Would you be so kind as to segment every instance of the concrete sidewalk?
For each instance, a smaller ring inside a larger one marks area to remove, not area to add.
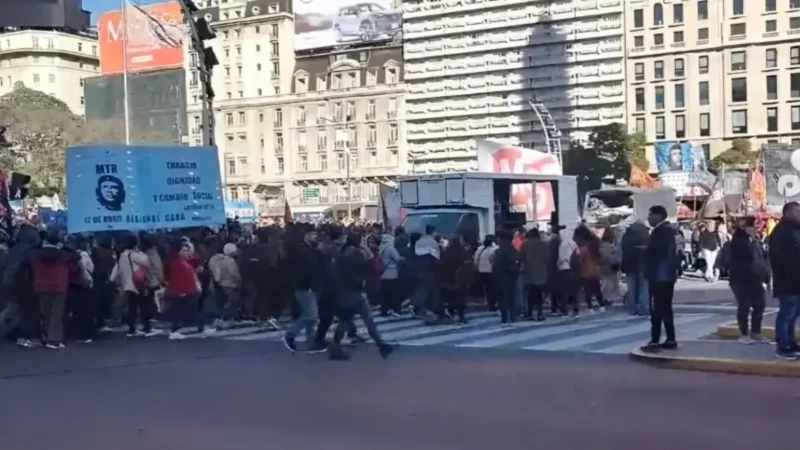
[[[630,353],[632,359],[650,365],[671,369],[717,372],[769,376],[800,377],[800,362],[788,361],[778,359],[775,354],[775,346],[770,344],[759,344],[745,345],[734,341],[724,340],[703,340],[697,341],[681,342],[679,350],[671,351],[663,351],[656,353],[646,353],[636,349]]]

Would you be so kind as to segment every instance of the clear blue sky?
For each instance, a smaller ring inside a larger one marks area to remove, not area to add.
[[[105,12],[120,9],[121,0],[83,0],[83,8],[91,12],[92,14],[92,23],[95,24],[99,15]],[[133,0],[133,3],[140,5],[145,5],[157,3],[162,3],[168,0]]]

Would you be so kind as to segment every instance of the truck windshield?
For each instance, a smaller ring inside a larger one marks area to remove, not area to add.
[[[427,225],[433,225],[441,236],[449,236],[456,233],[464,235],[479,236],[479,220],[476,213],[457,212],[436,212],[416,213],[408,214],[402,224],[406,231],[410,233],[417,232],[423,234]]]

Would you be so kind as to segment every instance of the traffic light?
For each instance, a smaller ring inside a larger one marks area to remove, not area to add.
[[[202,129],[204,145],[213,145],[213,127],[214,121],[212,103],[215,96],[211,81],[213,69],[219,62],[209,41],[215,39],[216,35],[209,23],[203,15],[197,13],[201,11],[195,4],[193,0],[180,0],[181,5],[185,20],[188,25],[192,41],[192,49],[197,55],[197,67],[192,68],[198,70],[203,91],[202,105],[203,109]]]

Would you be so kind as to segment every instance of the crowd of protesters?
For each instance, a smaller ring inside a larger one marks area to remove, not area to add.
[[[188,333],[212,334],[243,323],[282,332],[282,342],[292,352],[299,351],[298,336],[305,334],[304,352],[328,352],[332,359],[348,359],[342,342],[367,342],[358,332],[353,319],[358,315],[384,358],[394,350],[382,337],[374,321],[372,305],[380,315],[413,317],[427,324],[468,324],[467,310],[480,301],[508,327],[520,320],[544,321],[548,316],[572,319],[579,315],[581,298],[587,311],[601,311],[615,300],[623,300],[632,315],[649,316],[653,333],[645,351],[677,348],[672,308],[673,289],[681,270],[681,248],[678,229],[668,222],[665,208],[651,207],[648,226],[640,221],[622,230],[606,229],[600,234],[581,225],[567,235],[557,224],[544,233],[537,229],[501,230],[479,242],[471,235],[441,236],[431,224],[421,233],[408,233],[401,227],[388,231],[379,224],[342,226],[332,223],[314,225],[302,223],[257,228],[254,233],[197,231],[185,236],[176,232],[80,236],[70,236],[25,225],[19,228],[12,242],[0,245],[0,269],[5,311],[0,322],[16,309],[19,320],[15,332],[19,346],[61,349],[68,342],[90,343],[103,333],[124,325],[129,338],[156,336],[164,332],[153,321],[167,321],[169,339],[184,340]],[[753,245],[753,232],[746,224],[738,224],[727,255],[731,286],[741,308],[738,315],[743,340],[759,341],[765,284],[769,279],[770,265],[762,247]],[[779,355],[789,358],[800,354],[800,350],[788,329],[796,322],[798,305],[793,279],[784,269],[800,246],[793,221],[800,208],[790,205],[773,237],[787,243],[769,254],[775,274],[775,293],[781,300],[778,331]],[[326,336],[335,322],[332,342]],[[660,342],[662,326],[666,332],[666,341]]]

